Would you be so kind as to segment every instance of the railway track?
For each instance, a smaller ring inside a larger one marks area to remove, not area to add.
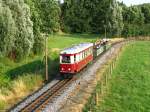
[[[70,84],[75,80],[76,80],[75,77],[71,79],[69,79],[59,80],[56,84],[51,87],[39,96],[34,100],[26,105],[26,106],[20,109],[19,111],[24,112],[33,112],[33,111],[35,112],[39,112],[43,111],[46,107],[48,105],[54,103],[53,100],[54,102],[56,97],[57,99],[68,86]],[[122,42],[117,42],[112,44],[112,46],[116,45],[117,44],[123,42],[121,41]],[[95,62],[97,60],[96,58]],[[14,111],[13,111],[11,112],[16,112]]]
[[[42,111],[45,107],[45,106],[51,102],[52,102],[53,98],[57,97],[58,95],[59,97],[59,92],[60,94],[62,90],[70,83],[74,80],[73,78],[71,79],[67,79],[61,80],[55,84],[55,85],[50,88],[40,96],[29,104],[19,111],[24,112],[31,112],[35,111],[33,112],[38,112]]]

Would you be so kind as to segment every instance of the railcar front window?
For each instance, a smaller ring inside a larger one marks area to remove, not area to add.
[[[62,56],[62,63],[71,63],[70,56]]]

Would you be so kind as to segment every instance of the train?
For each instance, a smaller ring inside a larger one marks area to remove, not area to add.
[[[67,78],[72,77],[84,69],[89,63],[93,62],[93,60],[94,60],[100,55],[104,52],[111,47],[111,43],[109,39],[101,39],[103,40],[99,40],[93,43],[88,43],[90,42],[85,43],[81,43],[70,47],[68,48],[66,48],[60,52],[60,74],[63,78]]]

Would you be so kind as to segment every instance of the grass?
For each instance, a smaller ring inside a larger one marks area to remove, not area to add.
[[[44,66],[43,61],[44,53],[37,56],[32,55],[26,58],[20,62],[14,62],[8,59],[9,58],[0,57],[0,111],[6,108],[7,108],[13,104],[17,101],[24,97],[28,94],[35,90],[40,86],[42,85],[44,78]],[[49,58],[48,62],[49,66],[49,76],[51,80],[59,71],[59,51],[64,48],[73,45],[71,44],[75,44],[85,42],[92,42],[96,40],[99,36],[100,35],[84,34],[65,34],[61,35],[49,35],[48,43],[48,47],[49,53],[48,52]]]
[[[150,42],[136,42],[133,44],[131,44],[126,47],[121,55],[116,67],[113,71],[112,78],[109,83],[109,90],[108,94],[104,97],[104,100],[99,106],[93,107],[95,112],[150,112],[150,46]]]

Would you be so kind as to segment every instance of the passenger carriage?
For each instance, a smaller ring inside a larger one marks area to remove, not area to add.
[[[60,71],[61,75],[71,75],[76,73],[80,71],[89,63],[93,60],[93,44],[91,43],[83,43],[76,45],[69,48],[64,49],[66,50],[61,51],[60,56]]]
[[[98,56],[111,47],[110,41],[107,39],[101,39],[103,40],[99,40],[94,43],[93,52],[94,58],[98,57]]]

